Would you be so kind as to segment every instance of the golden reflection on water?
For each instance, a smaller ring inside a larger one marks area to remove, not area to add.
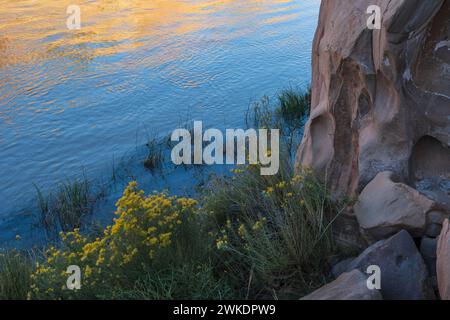
[[[181,37],[188,33],[220,26],[222,24],[231,24],[245,18],[246,14],[257,12],[272,14],[290,10],[297,5],[291,0],[220,0],[215,1],[137,0],[104,0],[77,2],[81,9],[81,17],[82,29],[70,32],[66,27],[66,8],[78,1],[68,0],[0,0],[0,67],[13,64],[30,62],[55,55],[60,56],[68,56],[82,60],[100,56],[105,56],[135,49],[144,46],[149,47],[160,44],[166,38]],[[286,16],[270,17],[262,21],[265,25],[293,18],[291,14]],[[215,17],[215,13],[226,9],[226,14]],[[169,58],[171,52],[165,52],[164,58]],[[284,6],[277,7],[277,3]]]

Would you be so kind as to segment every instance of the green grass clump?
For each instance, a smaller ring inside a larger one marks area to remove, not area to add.
[[[299,92],[292,89],[288,89],[281,92],[278,97],[278,107],[276,110],[277,115],[283,119],[287,123],[292,127],[297,128],[302,128],[302,121],[305,117],[309,115],[310,111],[311,99],[311,89],[305,92]]]
[[[233,299],[234,293],[226,281],[217,276],[213,267],[210,263],[198,262],[161,270],[151,273],[139,278],[131,289],[117,292],[117,296],[121,299],[154,300],[188,299],[193,300],[214,299],[218,300],[227,299]]]
[[[270,129],[279,129],[281,138],[286,148],[288,155],[292,156],[296,145],[301,137],[304,124],[310,112],[311,96],[311,90],[309,89],[305,92],[300,90],[286,89],[281,92],[274,104],[270,101],[269,97],[265,96],[259,101],[253,104],[247,111],[245,118],[247,127]]]
[[[44,196],[40,189],[35,185],[40,215],[40,222],[49,235],[54,234],[59,230],[67,232],[81,227],[83,219],[92,213],[95,198],[92,193],[91,185],[84,176],[82,179],[77,179],[59,184],[55,192],[48,195]]]
[[[148,140],[150,141],[146,144],[146,146],[148,150],[148,154],[144,161],[144,167],[152,172],[159,170],[161,170],[163,165],[163,149],[162,142],[159,142],[155,137],[155,139]]]
[[[26,252],[19,252],[14,250],[3,253],[0,253],[0,300],[22,300],[27,299],[27,296],[30,289],[31,281],[31,275],[35,267],[34,259],[30,253]]]
[[[83,218],[91,213],[92,209],[90,197],[91,192],[89,183],[86,179],[80,180],[77,179],[71,182],[69,180],[67,183],[59,185],[55,198],[53,211],[56,212],[58,221],[63,231],[69,231],[80,227]]]

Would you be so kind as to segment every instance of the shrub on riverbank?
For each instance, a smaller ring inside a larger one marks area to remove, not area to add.
[[[195,260],[205,263],[207,236],[201,229],[201,217],[196,211],[196,200],[173,197],[163,194],[145,196],[143,191],[138,189],[133,181],[125,190],[123,196],[117,203],[117,217],[112,225],[107,227],[101,235],[93,239],[83,235],[76,229],[72,232],[61,234],[62,246],[58,248],[52,247],[45,253],[45,261],[39,264],[32,278],[33,282],[31,294],[31,298],[117,298],[123,295],[130,295],[135,286],[139,287],[144,283],[155,285],[164,270],[171,270],[176,274],[186,266],[191,266]],[[82,272],[82,288],[78,292],[65,289],[67,277],[66,268],[71,265],[78,265]],[[165,295],[158,292],[163,288],[154,288],[156,297]],[[200,263],[198,267],[206,267]]]
[[[168,299],[285,298],[298,297],[323,284],[327,268],[327,260],[334,251],[330,225],[339,210],[331,201],[324,186],[307,170],[296,176],[292,176],[292,168],[284,166],[277,176],[265,177],[260,175],[257,165],[235,170],[234,175],[216,180],[210,185],[201,205],[192,199],[172,197],[164,194],[154,194],[147,197],[133,182],[127,187],[117,205],[117,219],[99,235],[93,238],[83,235],[77,230],[62,234],[62,244],[59,248],[51,247],[45,254],[45,259],[39,262],[31,276],[31,290],[28,297],[33,299],[112,298]],[[68,275],[65,270],[71,265],[78,265],[82,271],[81,290],[70,291],[65,288]]]
[[[323,284],[327,270],[328,260],[335,250],[331,233],[331,224],[338,214],[341,206],[333,203],[325,187],[309,170],[305,169],[298,175],[294,175],[289,163],[285,161],[281,166],[279,174],[275,176],[261,176],[257,167],[249,167],[243,170],[235,170],[235,177],[221,178],[212,183],[205,201],[205,209],[218,228],[217,247],[224,272],[230,283],[234,283],[239,298],[273,298],[278,299],[297,298]]]

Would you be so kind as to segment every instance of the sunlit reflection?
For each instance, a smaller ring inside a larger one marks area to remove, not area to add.
[[[179,37],[180,42],[183,35],[205,29],[213,29],[225,24],[234,24],[238,21],[245,19],[245,15],[250,13],[273,14],[290,10],[296,5],[293,1],[281,0],[273,1],[254,0],[188,1],[162,0],[111,0],[85,1],[80,3],[82,14],[82,29],[76,31],[66,30],[66,8],[74,2],[70,0],[22,0],[16,1],[0,0],[0,66],[32,61],[54,55],[61,55],[88,61],[95,57],[114,54],[145,46],[150,48],[169,38]],[[282,16],[263,20],[262,23],[274,23],[290,18]],[[218,11],[225,14],[215,16]],[[164,52],[165,58],[171,52]],[[276,5],[290,5],[281,7]]]

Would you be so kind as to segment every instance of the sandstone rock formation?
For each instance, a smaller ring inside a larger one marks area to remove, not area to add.
[[[335,266],[333,273],[347,272],[357,269],[363,273],[369,264],[379,265],[382,273],[382,296],[387,299],[433,299],[435,295],[430,284],[437,271],[437,280],[441,297],[450,300],[450,235],[448,223],[443,224],[450,213],[450,0],[322,0],[319,21],[313,46],[313,69],[311,114],[296,158],[297,164],[310,167],[327,181],[335,196],[347,196],[359,200],[335,222],[334,229],[340,242],[357,247],[388,237],[403,229],[407,230],[372,245],[353,261],[345,261]],[[346,292],[341,292],[340,284],[351,279],[349,275],[313,294],[310,298],[346,296]],[[380,9],[381,29],[370,28],[368,8],[376,5]],[[421,244],[420,254],[411,235]],[[438,243],[437,237],[442,232]]]
[[[368,233],[370,237],[376,240],[383,239],[392,235],[403,229],[409,230],[414,236],[419,237],[424,234],[426,225],[426,217],[428,212],[432,211],[434,203],[414,189],[403,183],[393,182],[393,172],[381,172],[366,187],[360,195],[354,209],[358,221],[361,227]]]
[[[442,232],[439,239],[437,250],[437,278],[439,290],[440,295],[442,300],[450,300],[450,229],[449,222],[450,221],[446,220],[442,229]]]
[[[367,278],[360,270],[354,270],[350,272],[342,274],[339,278],[334,281],[303,298],[300,300],[381,300],[382,297],[378,290],[370,290],[367,286]]]
[[[379,266],[381,273],[381,293],[384,299],[391,300],[409,300],[436,299],[432,288],[428,270],[412,238],[407,232],[403,230],[389,239],[380,241],[367,248],[361,255],[346,265],[346,272],[357,269],[364,273],[370,265],[374,265]]]
[[[362,224],[371,229],[376,228],[378,236],[383,237],[402,228],[409,229],[416,237],[424,231],[426,214],[431,205],[406,186],[417,190],[434,202],[435,210],[448,215],[450,209],[450,0],[360,0],[356,1],[340,0],[323,0],[313,48],[312,110],[297,157],[297,162],[311,167],[318,173],[325,177],[336,194],[356,196],[381,172],[390,171],[398,178],[391,184],[374,182],[378,186],[373,186],[364,194],[358,215]],[[381,9],[381,30],[370,30],[367,25],[368,18],[367,9],[371,5],[378,5]],[[411,207],[418,202],[414,202],[402,211],[398,206],[391,215],[393,196],[381,192],[397,191],[401,206],[406,202],[399,198],[411,196],[421,204],[416,210]],[[369,200],[375,192],[380,202]],[[440,230],[435,227],[429,231],[434,234]]]

